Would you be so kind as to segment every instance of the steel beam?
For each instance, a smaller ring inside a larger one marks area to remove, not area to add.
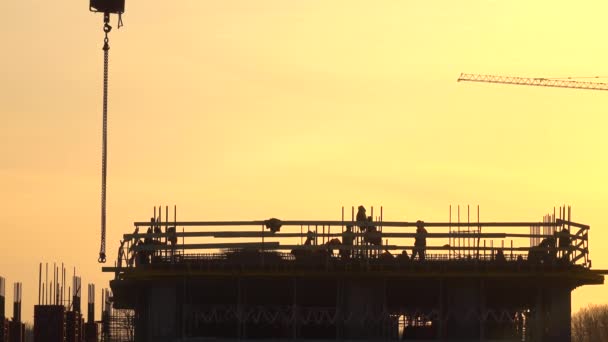
[[[134,226],[138,227],[155,226],[175,226],[192,227],[196,226],[200,227],[219,226],[259,226],[269,224],[268,220],[262,220],[260,221],[192,221],[170,222],[134,222]],[[464,222],[459,223],[439,222],[423,222],[424,227],[518,227],[541,226],[550,226],[554,227],[563,225],[561,223],[553,222],[480,222],[472,222],[468,223]],[[285,221],[280,221],[281,226],[348,226],[367,226],[371,223],[367,221],[344,221],[322,220],[317,221],[313,220],[287,220]],[[385,227],[416,227],[420,224],[416,222],[382,221],[384,222],[371,222],[375,225]]]

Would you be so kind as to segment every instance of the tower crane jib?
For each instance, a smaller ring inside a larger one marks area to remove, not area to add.
[[[504,76],[486,75],[461,73],[457,81],[494,83],[520,85],[549,87],[568,88],[577,89],[600,90],[608,90],[608,83],[591,82],[583,81],[578,81],[562,79],[540,78],[530,78],[520,77]]]

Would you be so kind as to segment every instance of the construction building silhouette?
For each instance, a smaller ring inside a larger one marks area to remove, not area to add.
[[[110,310],[103,328],[105,340],[162,341],[216,339],[429,340],[449,340],[570,341],[571,291],[579,286],[603,283],[604,271],[591,269],[588,246],[589,226],[570,221],[570,208],[561,207],[537,222],[471,222],[468,207],[466,221],[453,219],[451,207],[449,222],[384,222],[382,214],[364,222],[355,220],[354,207],[350,219],[335,221],[283,221],[276,218],[258,221],[184,222],[170,221],[167,207],[164,221],[159,207],[152,219],[135,223],[135,232],[123,236],[115,266],[102,269],[115,274],[110,298],[115,314]],[[410,259],[411,250],[423,248],[423,258]],[[345,234],[353,234],[352,243],[343,243]]]

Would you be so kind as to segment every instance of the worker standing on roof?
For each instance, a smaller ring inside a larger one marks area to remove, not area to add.
[[[366,227],[365,221],[366,222],[367,221],[366,210],[364,206],[360,205],[358,208],[358,211],[356,217],[356,221],[360,223],[359,226],[361,230],[361,231],[365,231]]]
[[[307,235],[306,233],[307,238],[304,244],[305,245],[307,246],[316,245],[316,234],[310,230],[308,230]]]
[[[354,232],[352,231],[352,227],[351,225],[347,225],[345,230],[342,234],[342,244],[347,248],[340,249],[340,254],[344,260],[345,259],[350,258],[351,254],[351,249],[348,247],[352,247],[354,242],[355,236]]]
[[[567,228],[564,226],[561,231],[560,230],[557,234],[558,240],[558,245],[561,255],[561,259],[567,261],[569,260],[569,252],[571,241],[570,234]]]
[[[417,228],[415,238],[414,248],[412,254],[411,260],[415,259],[418,254],[420,262],[425,260],[426,242],[427,231],[424,227],[424,222],[419,220],[417,222]]]

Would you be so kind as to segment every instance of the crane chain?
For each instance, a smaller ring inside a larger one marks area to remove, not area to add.
[[[109,64],[109,41],[108,34],[112,28],[109,24],[109,13],[104,13],[104,31],[105,35],[103,48],[104,54],[103,87],[103,104],[102,109],[103,113],[102,136],[102,173],[101,196],[101,243],[98,263],[105,263],[106,261],[106,190],[107,166],[107,122],[108,100],[108,86]]]

